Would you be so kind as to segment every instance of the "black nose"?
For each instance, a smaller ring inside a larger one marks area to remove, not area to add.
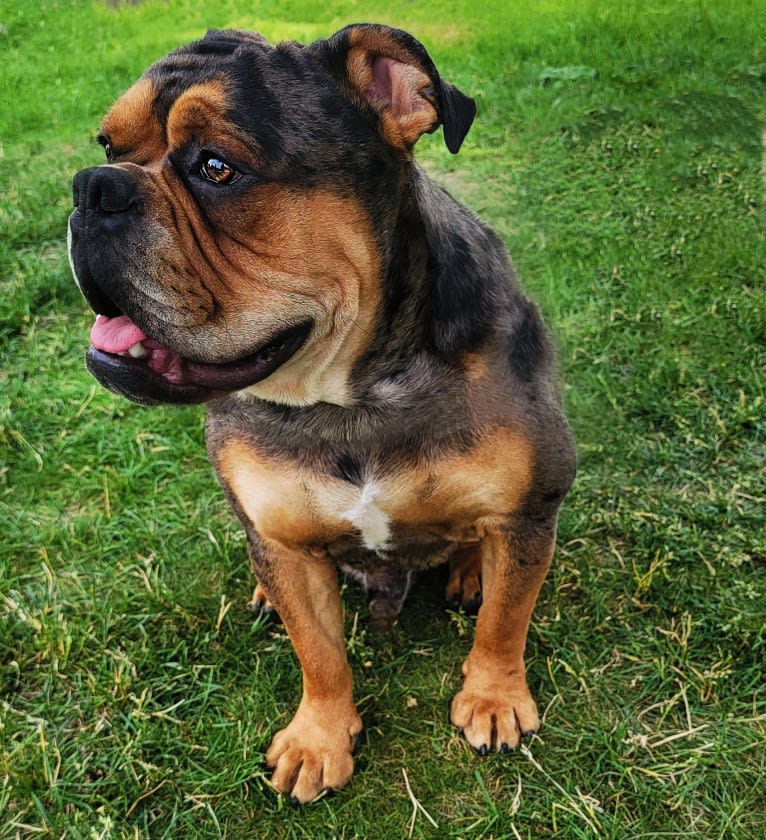
[[[122,255],[130,250],[141,237],[144,205],[140,190],[140,181],[128,167],[105,165],[86,169],[77,173],[73,180],[73,200],[75,208],[70,217],[70,258],[78,285],[93,309],[98,313],[112,317],[124,311],[126,290],[121,280],[123,276]]]
[[[143,204],[139,194],[138,182],[131,172],[116,166],[100,166],[81,170],[73,179],[73,200],[75,208],[83,214],[89,213],[101,216],[104,220],[112,223],[142,212]]]

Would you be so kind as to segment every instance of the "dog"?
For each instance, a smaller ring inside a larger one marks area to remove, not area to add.
[[[412,158],[417,139],[441,127],[449,152],[457,153],[475,117],[475,102],[441,77],[424,47],[412,35],[383,25],[357,24],[308,45],[287,42],[272,46],[258,34],[218,29],[160,59],[110,108],[99,133],[107,163],[81,171],[74,177],[68,246],[74,277],[96,316],[86,366],[105,387],[140,404],[207,403],[206,437],[209,456],[232,508],[244,526],[257,585],[253,603],[281,617],[303,670],[303,694],[292,722],[275,736],[265,756],[275,789],[302,804],[349,782],[361,720],[354,702],[341,615],[338,569],[348,569],[368,586],[372,624],[383,629],[395,622],[414,572],[448,563],[447,598],[460,606],[480,603],[472,647],[462,667],[463,684],[451,703],[450,721],[478,753],[508,752],[539,728],[539,716],[525,677],[524,651],[530,618],[554,551],[558,511],[575,475],[574,443],[560,403],[552,342],[535,305],[524,296],[499,237],[431,180]]]

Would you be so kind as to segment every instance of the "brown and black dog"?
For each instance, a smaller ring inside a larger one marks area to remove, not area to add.
[[[303,668],[303,696],[292,722],[276,735],[266,755],[275,787],[301,803],[349,781],[354,745],[362,725],[355,706],[342,626],[338,568],[349,569],[368,585],[373,622],[382,627],[395,621],[413,572],[449,562],[448,597],[466,604],[482,593],[473,646],[463,666],[464,681],[451,706],[451,721],[480,754],[509,751],[540,724],[526,681],[523,654],[531,614],[553,554],[558,509],[574,477],[574,446],[558,397],[552,346],[537,309],[523,296],[500,240],[413,163],[412,148],[421,135],[442,126],[447,147],[457,153],[475,115],[475,103],[441,78],[423,46],[410,35],[381,25],[350,25],[325,41],[270,45],[257,34],[217,30],[155,63],[113,106],[100,129],[108,163],[76,174],[69,254],[78,284],[97,315],[86,364],[104,386],[141,404],[208,402],[207,447],[220,481],[247,533],[250,556],[258,581],[254,602],[279,612]]]

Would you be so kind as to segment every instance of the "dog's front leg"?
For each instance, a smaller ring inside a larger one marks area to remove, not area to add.
[[[482,755],[494,749],[503,753],[519,745],[520,738],[536,731],[540,725],[537,708],[528,688],[525,674],[524,651],[530,619],[541,586],[549,568],[555,541],[555,520],[544,528],[538,522],[533,525],[519,517],[511,529],[490,530],[481,543],[483,602],[478,614],[474,644],[463,665],[464,685],[452,701],[451,722],[461,730],[470,744]]]
[[[261,541],[251,552],[261,587],[279,614],[290,637],[303,671],[303,695],[296,714],[288,726],[276,734],[266,754],[267,765],[273,769],[272,783],[277,790],[300,802],[310,802],[325,790],[339,788],[349,780],[353,771],[352,752],[362,725],[353,700],[351,669],[346,656],[337,570],[329,560],[289,549],[273,541]]]

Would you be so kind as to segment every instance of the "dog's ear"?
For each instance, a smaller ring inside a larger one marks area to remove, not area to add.
[[[423,133],[433,132],[442,124],[446,146],[453,154],[458,151],[473,121],[476,111],[475,102],[452,85],[442,80],[426,50],[414,37],[403,31],[376,24],[356,24],[339,31],[326,42],[321,42],[329,57],[330,70],[343,91],[360,109],[375,121],[383,138],[393,146],[409,150]]]

